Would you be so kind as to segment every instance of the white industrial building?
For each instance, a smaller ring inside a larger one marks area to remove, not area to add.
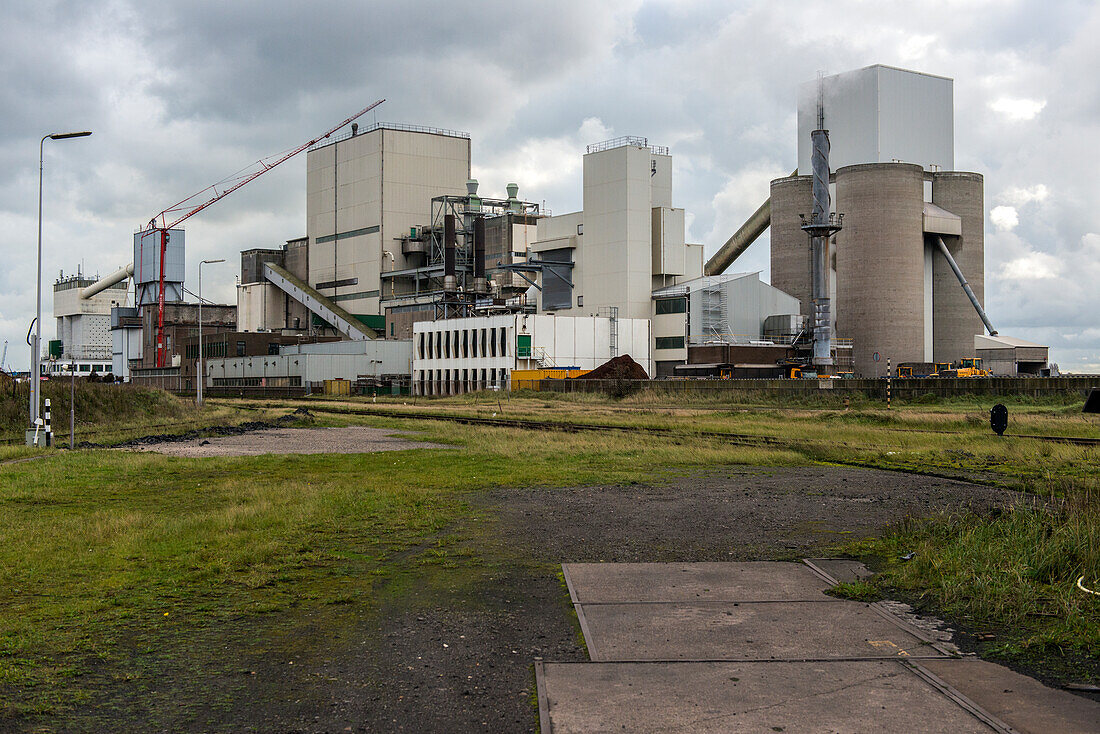
[[[403,381],[407,379],[412,365],[411,342],[407,340],[388,340],[378,339],[318,343],[282,346],[277,355],[261,355],[207,359],[207,386],[211,388],[255,387],[307,387],[326,380],[366,378],[377,381],[397,379]]]
[[[588,146],[583,162],[583,210],[538,220],[538,239],[530,248],[541,264],[539,312],[554,312],[565,315],[597,314],[606,309],[614,309],[621,318],[650,319],[653,315],[653,290],[702,276],[703,245],[685,243],[684,209],[672,207],[672,161],[667,148],[649,145],[645,138],[623,137]]]
[[[655,372],[657,376],[672,376],[676,366],[688,362],[688,346],[717,342],[732,344],[752,344],[762,342],[767,322],[781,316],[787,325],[781,329],[783,336],[796,340],[802,324],[798,300],[774,287],[760,281],[758,272],[702,277],[653,291],[654,309],[653,323]]]
[[[73,276],[60,275],[53,287],[53,310],[56,323],[56,339],[49,344],[43,369],[49,375],[69,375],[74,369],[78,375],[107,374],[113,372],[112,353],[111,311],[113,306],[123,305],[128,302],[128,284],[124,282],[113,285],[88,298],[81,298],[81,291],[97,282],[97,278],[88,278],[79,273]]]
[[[601,317],[557,316],[550,314],[507,314],[503,315],[416,322],[413,326],[412,355],[413,390],[421,394],[444,394],[494,386],[508,386],[512,371],[557,368],[569,368],[589,371],[622,354],[628,354],[652,376],[653,370],[650,350],[650,320]]]

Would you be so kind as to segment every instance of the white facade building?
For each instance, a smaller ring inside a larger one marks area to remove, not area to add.
[[[413,325],[412,388],[420,394],[446,394],[491,386],[507,386],[512,370],[556,368],[594,369],[616,356],[628,354],[652,375],[650,321],[645,319],[557,316],[550,314],[510,314],[506,315],[418,322]]]
[[[811,132],[818,127],[817,111],[820,87],[824,111],[824,124],[830,135],[830,166],[833,171],[855,164],[901,162],[918,164],[927,170],[953,170],[953,79],[881,65],[874,65],[800,84],[798,94],[798,172],[803,175],[811,174]]]
[[[655,372],[659,376],[674,375],[674,366],[687,362],[689,346],[715,341],[732,344],[752,344],[761,339],[767,318],[774,316],[790,316],[795,319],[799,313],[799,300],[760,280],[758,272],[702,277],[653,292],[655,314],[653,319]]]
[[[379,339],[316,343],[281,347],[279,355],[264,355],[207,359],[207,386],[212,387],[301,387],[326,380],[341,379],[354,381],[360,377],[382,378],[396,377],[407,378],[411,369],[411,342],[407,340],[385,340]]]
[[[126,281],[114,285],[87,299],[80,298],[81,290],[95,283],[98,278],[89,278],[79,275],[67,277],[61,276],[53,286],[53,310],[56,323],[56,341],[49,346],[43,365],[44,373],[58,376],[72,374],[74,364],[77,375],[113,373],[111,317],[112,306],[127,304],[129,297],[128,285]]]
[[[354,315],[379,315],[382,294],[381,272],[404,269],[413,265],[402,252],[397,238],[426,221],[432,197],[444,195],[465,195],[470,172],[470,138],[465,133],[387,123],[311,149],[307,154],[307,186],[308,284]]]
[[[621,318],[648,319],[652,316],[652,290],[703,275],[703,245],[686,244],[684,210],[672,207],[672,164],[668,149],[649,145],[645,139],[625,137],[589,146],[583,161],[583,210],[539,220],[538,239],[530,249],[545,266],[539,282],[542,288],[538,310],[566,315],[596,315],[614,307]],[[566,263],[557,267],[546,263]]]

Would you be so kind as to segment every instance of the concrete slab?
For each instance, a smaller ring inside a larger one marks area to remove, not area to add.
[[[592,661],[759,660],[802,660],[938,656],[943,654],[868,604],[839,600],[812,602],[733,602],[722,604],[673,603],[576,605]]]
[[[803,563],[763,562],[731,563],[587,563],[563,564],[563,570],[574,603],[685,602],[729,601],[736,602],[767,601],[827,601],[833,599],[821,593],[830,585]]]
[[[933,734],[964,734],[996,731],[896,660],[816,663],[537,663],[536,668],[543,733],[565,734],[573,732],[802,732],[923,732]]]
[[[959,660],[921,660],[919,665],[991,714],[1004,721],[1021,734],[1094,734],[1100,730],[1100,703],[1060,690],[1050,688],[1031,678],[990,662],[970,658]]]
[[[854,560],[841,558],[814,558],[807,561],[840,583],[849,583],[867,579],[874,575],[863,563]]]

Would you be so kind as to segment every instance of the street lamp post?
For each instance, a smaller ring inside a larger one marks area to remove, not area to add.
[[[202,330],[202,309],[201,276],[203,264],[225,263],[225,259],[214,259],[210,260],[204,260],[199,263],[198,270],[198,299],[199,303],[198,314],[198,373],[196,383],[196,404],[201,407],[203,403],[203,384],[205,376],[205,369],[203,353]]]
[[[46,139],[57,140],[90,136],[90,130],[81,132],[55,133],[43,136],[40,142],[40,168],[38,222],[35,334],[32,340],[32,350],[29,407],[30,427],[34,427],[39,416],[41,369],[40,341],[41,337],[41,292],[42,270],[42,218],[44,143]]]

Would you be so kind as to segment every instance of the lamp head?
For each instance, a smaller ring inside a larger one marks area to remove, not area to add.
[[[49,138],[55,140],[72,138],[89,136],[92,135],[92,131],[81,131],[79,132],[57,133],[49,135]]]

